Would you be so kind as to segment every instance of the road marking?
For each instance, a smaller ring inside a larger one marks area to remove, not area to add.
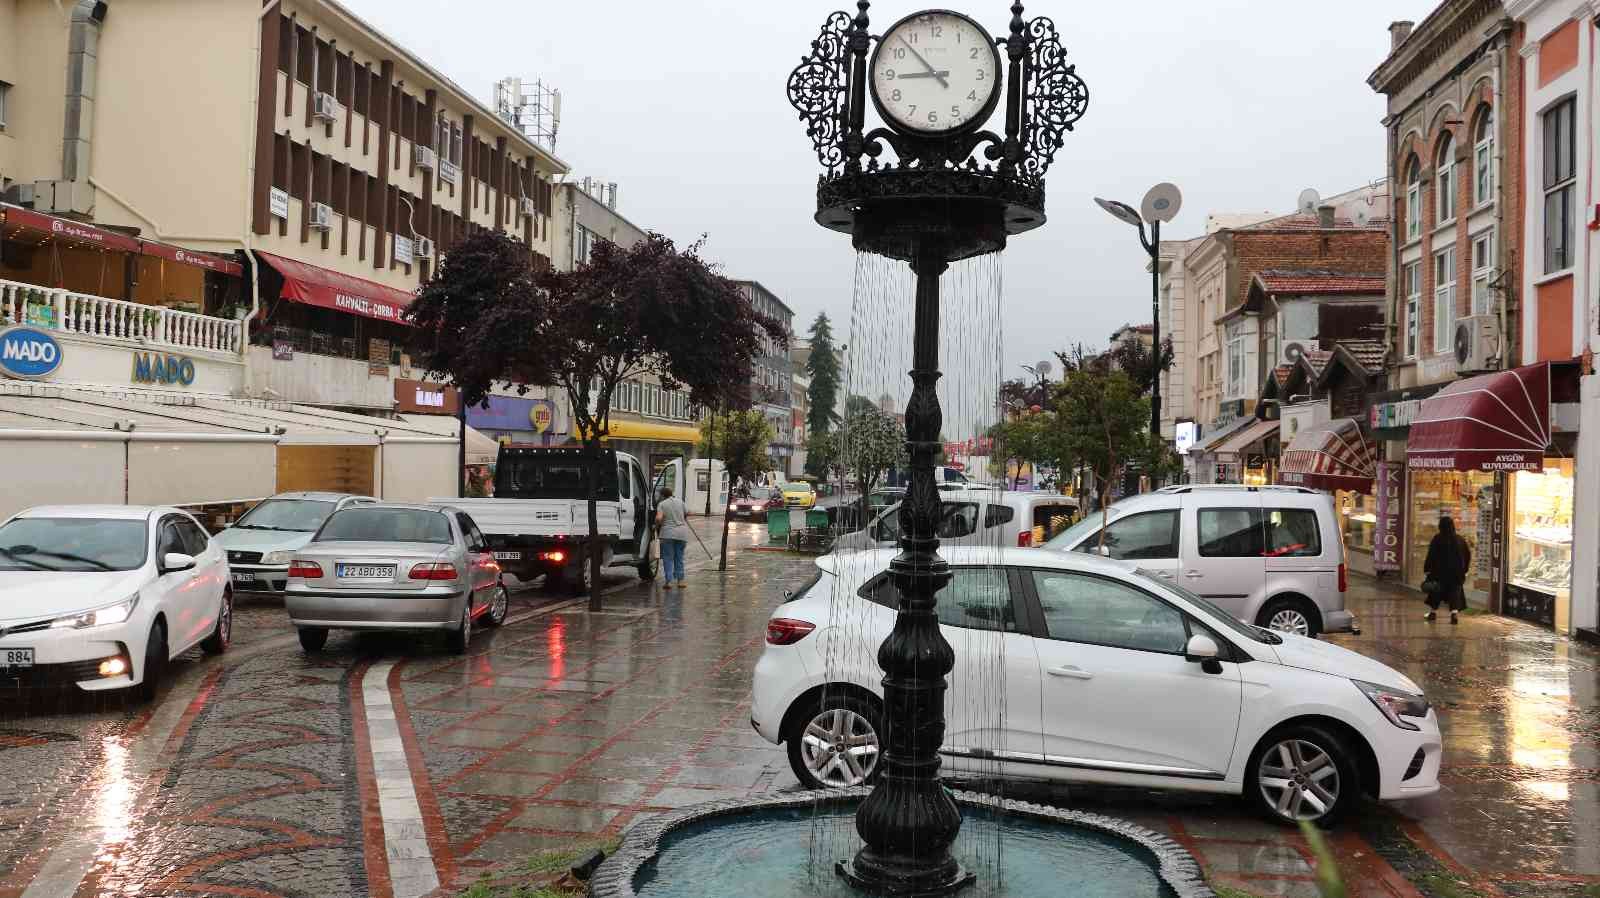
[[[361,690],[363,710],[366,718],[368,749],[371,758],[384,835],[384,851],[394,898],[419,898],[440,887],[438,873],[427,840],[421,808],[412,779],[411,770],[388,685],[389,674],[397,662],[385,661],[369,667],[363,675]]]

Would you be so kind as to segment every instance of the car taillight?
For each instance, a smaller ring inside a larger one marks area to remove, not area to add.
[[[1338,591],[1342,593],[1346,592],[1348,587],[1348,575],[1346,563],[1341,562],[1338,568]]]
[[[543,552],[539,556],[540,559],[556,563],[563,563],[566,559],[566,552],[559,550]]]
[[[313,579],[321,578],[324,574],[318,563],[301,560],[292,560],[287,575],[292,578]]]
[[[425,563],[416,565],[410,570],[409,579],[427,581],[446,581],[458,579],[458,572],[453,565],[446,563]]]
[[[815,629],[815,625],[803,620],[784,618],[775,618],[768,621],[766,640],[768,644],[781,646],[795,644]]]
[[[1032,531],[1020,531],[1017,537],[1017,547],[1031,547],[1033,542],[1032,537]]]

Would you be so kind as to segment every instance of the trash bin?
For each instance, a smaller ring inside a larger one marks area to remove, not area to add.
[[[830,521],[827,510],[822,508],[812,508],[807,511],[806,515],[805,524],[808,529],[825,529],[829,527]]]
[[[791,531],[789,514],[781,509],[772,509],[766,516],[769,544],[778,545],[787,545]]]

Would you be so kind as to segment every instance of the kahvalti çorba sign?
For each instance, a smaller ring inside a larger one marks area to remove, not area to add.
[[[0,330],[0,372],[9,377],[25,379],[39,379],[47,377],[56,371],[61,365],[63,353],[59,343],[45,331],[30,326],[15,326]]]

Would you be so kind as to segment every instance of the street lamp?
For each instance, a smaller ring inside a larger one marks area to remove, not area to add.
[[[1151,259],[1152,291],[1152,359],[1151,408],[1150,431],[1155,437],[1160,438],[1161,397],[1160,388],[1161,335],[1159,319],[1160,261],[1160,230],[1162,222],[1171,222],[1181,207],[1181,193],[1175,185],[1162,182],[1149,190],[1143,200],[1141,210],[1136,210],[1127,203],[1095,197],[1096,204],[1117,219],[1138,229],[1140,241]],[[1148,221],[1150,225],[1150,236],[1146,236],[1144,225]]]

